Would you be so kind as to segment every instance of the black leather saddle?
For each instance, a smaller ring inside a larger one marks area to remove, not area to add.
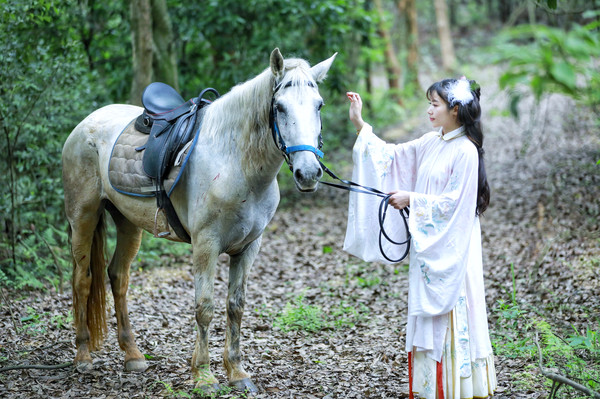
[[[193,139],[195,133],[200,127],[205,106],[209,105],[212,101],[204,98],[207,93],[212,93],[217,99],[220,95],[215,89],[211,88],[204,89],[198,97],[185,101],[175,89],[165,83],[155,82],[147,86],[142,95],[143,113],[135,120],[135,126],[138,131],[149,134],[146,144],[135,149],[144,152],[142,159],[143,170],[153,181],[158,208],[157,213],[162,210],[166,212],[167,220],[181,239],[190,242],[190,238],[183,228],[174,210],[168,195],[164,188],[163,182],[174,163],[175,159],[184,146]],[[169,233],[162,233],[160,237]]]
[[[177,91],[167,84],[159,82],[154,82],[147,86],[142,95],[142,103],[144,107],[144,113],[137,118],[135,125],[136,129],[149,135],[147,143],[136,149],[140,151],[145,150],[143,157],[143,170],[152,179],[161,180],[168,171],[176,156],[183,146],[193,138],[194,128],[201,120],[205,106],[212,102],[207,99],[203,98],[206,93],[211,92],[218,98],[219,94],[215,89],[209,88],[203,90],[197,98],[192,98],[186,102]]]

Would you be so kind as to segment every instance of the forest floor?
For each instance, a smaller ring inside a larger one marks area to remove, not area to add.
[[[576,108],[572,102],[557,95],[524,108],[536,110],[516,121],[503,113],[507,98],[497,93],[482,100],[493,105],[484,114],[486,136],[486,167],[492,190],[492,203],[482,219],[485,282],[490,331],[496,354],[496,367],[499,384],[495,398],[548,398],[550,386],[537,367],[537,355],[518,356],[519,350],[533,345],[535,333],[543,322],[559,337],[589,329],[600,333],[600,224],[600,172],[596,162],[600,157],[600,140],[592,116]],[[405,264],[389,265],[362,262],[342,251],[347,208],[347,195],[322,186],[314,196],[291,194],[286,207],[279,210],[265,232],[262,248],[251,274],[242,329],[242,347],[245,364],[260,392],[258,398],[407,398],[408,383],[407,362],[404,344],[407,297],[407,268]],[[94,370],[88,374],[80,374],[71,367],[55,370],[17,370],[0,373],[0,398],[142,398],[187,397],[193,394],[190,365],[195,337],[193,286],[189,256],[163,255],[164,266],[142,270],[143,262],[133,266],[129,294],[129,311],[137,341],[150,366],[145,373],[126,373],[123,368],[123,356],[116,341],[114,317],[109,318],[109,334],[102,349],[94,354]],[[17,364],[56,364],[71,361],[75,353],[71,312],[72,297],[69,289],[63,295],[56,292],[7,292],[11,300],[0,307],[0,368]],[[221,361],[225,331],[225,300],[228,276],[228,258],[222,255],[215,288],[216,308],[210,334],[211,368],[221,383],[226,381]],[[300,314],[301,309],[320,315],[321,328],[313,333],[302,329],[288,331],[281,317],[287,306],[289,314]],[[427,131],[426,121],[382,133],[389,141],[406,140]],[[223,392],[219,398],[246,397],[235,392]],[[482,87],[493,86],[493,82],[482,82]]]

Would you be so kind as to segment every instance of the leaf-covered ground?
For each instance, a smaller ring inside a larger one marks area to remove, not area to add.
[[[524,338],[533,331],[528,327],[535,318],[547,321],[558,335],[588,327],[600,331],[600,229],[599,225],[600,167],[595,165],[600,156],[600,139],[591,116],[576,109],[571,101],[556,96],[528,108],[536,110],[517,122],[500,113],[505,99],[500,93],[486,99],[496,105],[487,109],[485,117],[487,173],[492,187],[492,204],[482,219],[485,277],[490,329],[495,342],[499,343],[496,365],[499,382],[497,398],[547,398],[549,390],[537,368],[535,359],[514,358],[502,345],[505,332],[517,332],[516,338]],[[292,196],[294,204],[278,211],[265,233],[263,245],[249,281],[242,344],[246,366],[261,391],[258,398],[407,398],[407,369],[404,341],[407,289],[407,269],[405,265],[366,264],[341,251],[346,221],[346,195],[324,187],[314,196]],[[195,336],[192,275],[188,257],[171,257],[165,244],[164,267],[133,271],[129,293],[129,310],[140,350],[149,358],[150,369],[139,375],[123,371],[123,356],[116,342],[114,317],[110,317],[110,333],[102,350],[94,354],[94,371],[89,374],[79,374],[71,367],[55,370],[17,370],[0,373],[0,398],[139,398],[184,397],[192,394],[190,363]],[[63,295],[55,292],[4,292],[11,299],[0,306],[0,368],[17,364],[58,364],[74,359],[74,332],[70,318],[71,296],[69,288]],[[225,383],[221,357],[223,349],[228,258],[222,255],[215,289],[217,306],[210,337],[212,371]],[[276,322],[288,303],[321,310],[321,329],[311,333],[301,330],[288,331]],[[520,318],[510,320],[515,329],[509,331],[498,301],[512,302],[512,294],[520,309],[527,309]],[[409,134],[399,130],[387,132],[389,140],[405,140],[426,131],[427,125],[418,126]],[[221,398],[240,397],[235,392],[221,394]]]

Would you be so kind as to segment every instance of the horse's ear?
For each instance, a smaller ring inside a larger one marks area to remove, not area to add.
[[[316,65],[311,68],[311,72],[313,77],[316,82],[320,82],[324,80],[329,69],[330,69],[331,65],[337,54],[337,51],[335,54],[326,60],[323,61]]]
[[[284,59],[279,49],[275,48],[272,52],[270,56],[270,67],[273,74],[277,78],[283,77],[284,67]]]

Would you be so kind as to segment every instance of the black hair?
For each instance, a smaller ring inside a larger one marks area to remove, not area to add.
[[[481,123],[480,88],[478,84],[472,80],[469,81],[473,100],[465,104],[455,101],[450,103],[448,99],[448,92],[451,87],[456,84],[457,79],[445,79],[431,85],[426,92],[427,99],[431,101],[431,95],[435,92],[447,105],[449,110],[458,105],[457,121],[465,127],[465,134],[477,149],[479,158],[478,175],[478,190],[476,210],[476,215],[481,215],[487,209],[490,199],[490,188],[487,179],[484,162],[483,133]]]

